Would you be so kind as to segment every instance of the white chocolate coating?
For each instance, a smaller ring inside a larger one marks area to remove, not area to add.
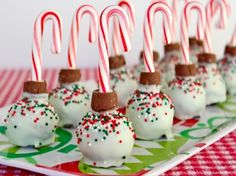
[[[163,59],[160,62],[158,69],[160,71],[161,75],[161,81],[162,89],[165,93],[165,89],[169,88],[168,87],[168,83],[175,78],[175,65],[181,63],[180,54],[180,52],[178,51],[174,51],[170,52],[167,52]]]
[[[63,127],[66,126],[71,127],[69,126],[77,127],[79,122],[82,118],[89,110],[90,103],[90,99],[89,95],[85,89],[85,88],[79,85],[79,83],[74,83],[72,84],[64,84],[57,88],[53,90],[52,91],[49,95],[49,99],[50,103],[54,106],[56,112],[59,116],[60,118],[59,122],[59,126]]]
[[[110,81],[112,89],[116,91],[118,98],[119,96],[118,102],[119,100],[119,105],[120,107],[124,107],[126,104],[128,100],[128,98],[133,92],[137,87],[137,82],[134,77],[132,73],[128,71],[125,67],[123,67],[116,69],[112,69],[110,75],[111,81]]]
[[[94,112],[90,112],[83,118],[79,124],[78,129],[76,133],[78,138],[78,146],[84,157],[83,159],[86,164],[95,166],[100,167],[105,167],[118,166],[122,165],[130,155],[134,144],[134,134],[133,129],[130,122],[128,122],[127,118],[123,115],[115,111],[111,111],[109,112],[100,113]]]
[[[228,94],[231,95],[236,95],[236,57],[233,57],[229,55],[226,55],[225,58],[220,61],[219,62],[218,67],[219,65],[220,72],[225,82]]]
[[[193,116],[197,116],[202,115],[202,113],[205,109],[206,102],[206,98],[205,91],[203,87],[199,81],[197,81],[195,77],[177,77],[177,78],[170,82],[169,84],[169,88],[167,94],[169,95],[173,102],[175,106],[175,116],[180,119],[183,120],[189,119],[195,117]]]
[[[9,138],[10,142],[18,146],[23,146],[21,147],[29,146],[33,146],[36,148],[42,147],[50,144],[54,142],[55,138],[55,130],[57,126],[59,119],[58,115],[56,114],[52,105],[48,103],[48,94],[41,94],[37,95],[27,94],[23,94],[27,96],[21,99],[12,106],[8,112],[7,118],[5,119],[6,123],[6,136]]]
[[[198,71],[198,75],[203,86],[205,90],[206,94],[206,105],[208,105],[212,104],[226,101],[226,88],[225,83],[221,75],[220,74],[218,69],[216,63],[199,63]]]
[[[138,138],[148,140],[157,139],[164,135],[168,138],[172,138],[172,129],[174,114],[174,106],[170,98],[166,95],[160,91],[161,86],[153,85],[140,85],[138,89],[134,92],[129,101],[127,106],[126,115],[131,122],[136,134]]]

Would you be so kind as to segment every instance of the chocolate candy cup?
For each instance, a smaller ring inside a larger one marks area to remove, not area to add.
[[[195,37],[190,37],[189,39],[189,43],[190,47],[196,46],[203,47],[203,41],[201,40],[199,40]]]
[[[64,84],[72,83],[74,82],[78,82],[80,80],[81,76],[80,70],[78,69],[61,69],[59,73],[59,83]]]
[[[157,72],[141,72],[140,77],[139,83],[145,85],[156,85],[160,84],[161,79],[160,74],[160,73],[156,71]]]
[[[96,90],[94,91],[93,91],[91,103],[91,107],[94,111],[98,112],[102,112],[114,109],[114,108],[118,107],[118,100],[116,92],[114,91],[106,93],[102,93],[98,91],[100,90]]]
[[[178,43],[170,43],[172,44],[168,44],[164,46],[165,53],[167,53],[173,51],[179,51],[180,49],[180,44]]]
[[[176,76],[195,76],[197,74],[197,70],[195,65],[193,64],[177,64],[175,67]]]
[[[23,91],[28,93],[35,94],[39,94],[48,93],[47,87],[47,83],[44,81],[26,81],[25,83],[24,81]]]
[[[224,53],[227,54],[231,55],[232,56],[236,56],[236,46],[234,46],[226,45]]]
[[[201,63],[216,63],[216,55],[211,53],[200,53],[202,54],[198,54],[198,62]]]
[[[109,65],[110,69],[116,69],[121,67],[125,65],[126,65],[126,63],[125,59],[123,55],[118,55],[120,56],[113,56],[109,57]]]

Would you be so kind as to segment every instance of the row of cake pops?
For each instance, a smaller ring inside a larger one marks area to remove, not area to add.
[[[157,58],[157,54],[153,53],[152,38],[151,32],[153,27],[147,19],[153,18],[156,12],[161,11],[165,16],[168,26],[165,26],[166,50],[166,56],[164,60],[176,60],[180,47],[179,44],[172,43],[171,36],[172,13],[168,4],[161,2],[157,2],[150,5],[146,13],[144,25],[145,35],[143,60],[147,70],[146,72],[141,72],[139,79],[139,85],[124,64],[125,60],[122,55],[118,55],[109,59],[110,63],[108,61],[108,19],[114,15],[118,16],[119,34],[123,40],[119,43],[125,51],[130,50],[129,32],[130,32],[129,18],[125,10],[117,6],[112,6],[105,8],[100,17],[99,32],[99,50],[101,58],[99,62],[99,69],[98,73],[99,81],[99,90],[94,91],[92,97],[90,111],[90,97],[86,90],[79,84],[80,72],[75,66],[76,45],[74,40],[78,35],[78,19],[80,20],[85,13],[89,13],[93,20],[90,35],[90,41],[95,41],[96,35],[96,24],[98,27],[98,19],[96,11],[92,6],[86,5],[82,6],[77,10],[75,20],[75,26],[72,26],[72,37],[70,45],[69,62],[70,68],[61,70],[59,74],[59,87],[53,90],[49,95],[49,100],[52,104],[48,103],[48,95],[46,84],[41,77],[41,49],[37,44],[41,42],[42,27],[49,18],[54,22],[54,37],[53,48],[56,53],[60,50],[61,34],[61,25],[60,18],[56,13],[51,11],[41,14],[36,22],[34,43],[32,56],[33,64],[33,70],[32,81],[25,82],[24,89],[23,98],[13,105],[9,111],[6,120],[6,134],[12,143],[21,146],[29,146],[40,147],[53,143],[55,138],[55,130],[58,124],[63,127],[78,127],[77,135],[79,148],[83,155],[85,163],[96,166],[106,167],[113,166],[117,166],[123,163],[130,154],[134,143],[135,134],[142,139],[156,139],[165,134],[169,139],[172,135],[171,130],[175,111],[176,116],[182,119],[192,118],[201,114],[205,108],[206,102],[205,90],[202,85],[197,79],[197,70],[194,64],[188,62],[184,63],[180,61],[175,63],[166,61],[166,65],[172,65],[172,72],[177,75],[168,85],[166,92],[171,98],[161,91],[161,82],[160,75],[155,69],[153,58]],[[190,11],[197,8],[204,22],[204,7],[199,3],[194,1],[187,4],[184,9],[184,14],[190,15]],[[205,61],[205,65],[212,64],[215,68],[217,64],[213,63],[213,54],[204,54],[200,58]],[[126,116],[117,111],[118,105],[118,96],[120,100],[120,105],[127,105]],[[119,5],[121,6],[125,5],[132,9],[132,4],[127,1],[121,1]],[[214,74],[209,76],[220,76],[216,68]],[[111,88],[109,83],[110,77],[109,70],[111,67]],[[185,54],[189,55],[189,48],[186,47]],[[187,20],[191,17],[186,17],[182,20]],[[188,29],[185,25],[186,32],[188,34]],[[185,40],[188,44],[188,35]],[[194,40],[198,44],[199,40]],[[184,39],[180,42],[184,43]],[[131,93],[131,97],[127,96]],[[135,130],[134,134],[133,126]]]

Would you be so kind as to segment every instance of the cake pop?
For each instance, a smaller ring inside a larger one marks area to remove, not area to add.
[[[124,51],[130,50],[129,27],[129,22],[127,13],[119,6],[109,6],[103,10],[100,17],[99,40],[99,45],[100,57],[98,74],[99,80],[99,89],[93,92],[91,104],[91,111],[84,116],[80,122],[77,130],[78,144],[80,150],[83,156],[83,162],[89,165],[100,167],[104,167],[119,166],[126,161],[126,159],[130,156],[134,143],[134,131],[131,124],[125,116],[117,111],[118,105],[118,100],[116,92],[110,89],[109,80],[110,78],[109,73],[108,50],[107,52],[108,44],[108,27],[109,19],[113,16],[117,18],[122,32],[122,38],[124,38],[123,45]]]
[[[195,65],[190,62],[188,31],[188,27],[190,16],[191,10],[196,10],[200,16],[199,21],[201,27],[198,34],[200,39],[204,37],[205,19],[205,11],[203,5],[195,1],[191,1],[185,5],[182,15],[181,20],[181,52],[184,63],[178,64],[175,67],[176,78],[169,83],[169,88],[167,93],[171,98],[175,106],[175,116],[180,119],[184,120],[198,116],[202,114],[205,109],[206,100],[204,88],[201,84],[197,79],[197,70]]]
[[[59,75],[59,87],[51,91],[49,95],[49,100],[53,105],[56,111],[60,118],[59,126],[64,127],[77,127],[78,123],[82,118],[89,111],[90,97],[87,91],[80,83],[80,79],[81,75],[79,69],[76,69],[76,65],[75,63],[77,51],[77,39],[78,39],[80,23],[82,19],[83,15],[89,14],[92,20],[90,28],[89,39],[90,42],[94,42],[97,40],[98,26],[98,19],[96,10],[92,6],[88,5],[81,5],[77,10],[74,16],[71,28],[71,34],[69,46],[68,51],[68,69],[61,69]]]
[[[127,69],[126,65],[126,61],[124,55],[121,54],[122,52],[120,48],[120,28],[118,23],[116,19],[115,18],[114,25],[113,40],[112,40],[114,56],[110,56],[109,59],[109,65],[111,70],[110,75],[111,81],[111,85],[112,89],[116,91],[119,98],[119,105],[120,107],[124,107],[126,105],[128,97],[129,97],[131,93],[135,90],[137,86],[137,82],[132,72]],[[130,32],[134,32],[135,26],[135,12],[133,4],[129,1],[125,0],[120,0],[118,4],[118,6],[119,6],[126,10],[129,16],[130,20]]]
[[[42,30],[47,20],[52,20],[53,24],[53,44],[54,52],[59,52],[61,45],[61,21],[60,16],[55,12],[51,11],[47,11],[40,14],[35,23],[34,30],[34,38],[32,56],[32,81],[27,81],[24,83],[23,94],[22,98],[15,103],[9,110],[7,116],[5,120],[6,124],[6,135],[13,144],[24,147],[27,146],[32,146],[36,148],[42,147],[50,144],[55,141],[55,132],[59,119],[58,115],[56,114],[52,105],[48,101],[48,93],[47,86],[46,82],[42,80],[41,71],[41,63],[42,59],[41,46],[40,46],[42,39],[43,32]]]
[[[172,128],[174,113],[174,106],[170,98],[165,94],[161,90],[160,80],[160,76],[159,72],[155,71],[153,59],[153,47],[152,43],[153,39],[150,32],[153,30],[153,26],[148,19],[153,19],[156,12],[162,12],[165,18],[164,19],[166,22],[164,28],[166,32],[165,35],[166,40],[165,42],[166,44],[170,43],[172,38],[170,34],[172,21],[172,16],[171,11],[167,4],[160,2],[156,2],[151,5],[148,9],[146,13],[144,24],[144,56],[147,72],[141,72],[138,89],[135,91],[128,102],[126,113],[127,117],[131,121],[134,128],[136,134],[138,138],[148,140],[157,139],[164,135],[168,138],[172,138]]]
[[[223,79],[219,72],[216,62],[216,57],[213,53],[211,37],[211,25],[213,16],[217,13],[216,9],[214,12],[213,7],[217,5],[221,7],[222,8],[218,8],[221,12],[221,17],[217,26],[222,27],[220,28],[226,27],[226,21],[227,23],[225,16],[227,16],[226,6],[224,2],[223,1],[219,1],[211,0],[213,1],[208,3],[206,9],[207,19],[207,23],[205,33],[206,38],[204,41],[204,52],[198,55],[198,61],[199,65],[198,69],[199,77],[205,89],[206,93],[206,105],[209,105],[214,104],[220,102],[224,102],[226,99],[226,87]]]

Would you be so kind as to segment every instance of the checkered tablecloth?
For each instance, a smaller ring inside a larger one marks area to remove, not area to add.
[[[178,175],[182,176],[187,175],[225,175],[236,175],[236,130],[223,138],[217,142],[203,150],[199,153],[175,167],[170,170],[162,175]],[[0,70],[0,107],[14,103],[21,96],[22,90],[22,86],[24,81],[29,79],[31,74],[31,70]],[[0,165],[0,175],[13,175],[17,176],[26,175],[39,175],[39,174],[23,170],[2,165]],[[43,78],[45,78],[48,84],[49,89],[56,87],[57,83],[57,78],[58,70],[54,69],[44,70],[43,74]],[[82,80],[96,79],[96,69],[84,69],[80,71],[82,75]]]

